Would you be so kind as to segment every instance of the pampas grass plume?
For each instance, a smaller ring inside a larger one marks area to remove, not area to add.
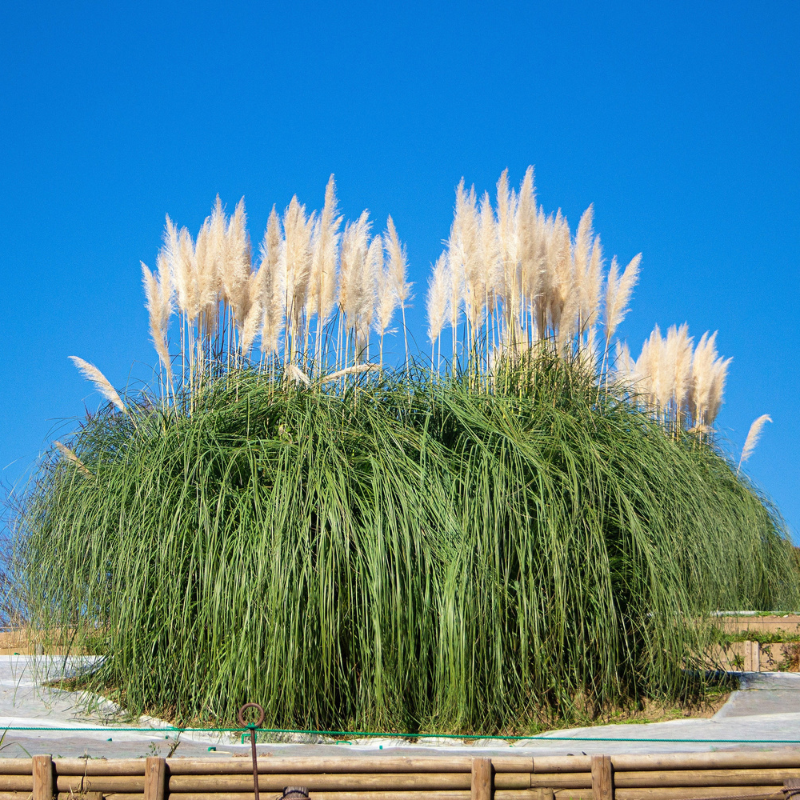
[[[450,280],[447,267],[447,254],[441,254],[434,267],[432,276],[429,280],[426,302],[428,321],[428,338],[433,343],[439,338],[447,317],[449,300],[449,286]]]
[[[616,330],[628,313],[630,300],[634,287],[638,281],[640,265],[642,255],[641,253],[632,258],[620,277],[617,259],[613,257],[607,280],[605,315],[606,341],[610,341]]]
[[[93,383],[96,389],[109,401],[124,413],[128,413],[126,408],[119,395],[111,384],[98,368],[86,361],[76,356],[69,357],[81,373],[86,379]]]
[[[285,376],[288,380],[297,384],[304,384],[305,386],[309,386],[311,382],[309,376],[298,367],[295,365],[290,363],[285,366]]]
[[[764,414],[754,420],[751,425],[744,444],[738,466],[737,471],[740,471],[742,464],[748,460],[757,445],[760,438],[763,426],[768,422],[772,422],[771,416]]]
[[[375,364],[359,364],[338,370],[325,376],[321,380],[322,384],[334,381],[351,374],[358,374],[366,372],[376,371],[381,368]]]
[[[88,477],[94,477],[93,475],[77,456],[74,451],[59,441],[55,441],[54,444],[64,459],[74,464],[81,473]]]

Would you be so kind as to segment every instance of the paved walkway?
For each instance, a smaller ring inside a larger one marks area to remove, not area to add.
[[[400,739],[372,739],[333,744],[290,743],[258,745],[260,755],[431,755],[442,752],[486,755],[529,755],[693,752],[747,748],[766,749],[790,748],[800,753],[800,673],[752,673],[743,676],[741,687],[713,718],[680,720],[661,723],[611,725],[558,731],[509,744],[495,740],[483,740],[466,745],[457,740],[437,739],[416,743]],[[0,742],[0,757],[18,757],[47,752],[56,757],[143,757],[148,755],[203,756],[249,755],[249,747],[229,736],[187,732],[179,735],[153,730],[148,732],[91,730],[100,727],[168,727],[160,720],[130,720],[119,708],[105,700],[51,688],[45,682],[63,675],[73,675],[90,663],[87,659],[21,656],[0,656],[0,731],[8,729]],[[66,729],[59,731],[22,731],[9,728],[37,726]]]

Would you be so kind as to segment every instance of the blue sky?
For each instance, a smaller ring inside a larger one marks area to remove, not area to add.
[[[535,164],[539,199],[548,211],[562,208],[573,225],[591,202],[605,251],[625,261],[643,251],[642,279],[621,334],[637,350],[654,325],[688,322],[693,335],[717,329],[720,352],[734,358],[719,428],[731,451],[738,453],[752,419],[765,412],[774,417],[747,468],[754,479],[778,504],[800,542],[800,369],[795,361],[800,272],[800,71],[797,65],[800,7],[797,3],[471,3],[150,3],[5,3],[0,10],[0,234],[0,251],[5,297],[5,378],[0,386],[0,475],[6,484],[17,482],[60,427],[100,401],[66,359],[74,353],[94,362],[120,387],[155,361],[147,335],[138,261],[154,262],[166,214],[195,231],[219,193],[230,209],[244,194],[254,238],[260,238],[272,203],[283,209],[295,192],[309,207],[320,207],[327,176],[336,173],[342,209],[353,218],[365,207],[381,222],[391,213],[407,246],[418,295],[409,322],[422,340],[424,283],[451,221],[455,186],[460,178],[490,191],[504,167],[519,182],[528,164]]]

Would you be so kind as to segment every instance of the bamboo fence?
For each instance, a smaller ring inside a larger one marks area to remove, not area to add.
[[[779,800],[800,795],[800,750],[781,752],[736,752],[696,754],[477,758],[465,757],[388,757],[290,758],[263,756],[258,759],[259,794],[272,800],[287,786],[306,786],[311,800],[651,800],[760,799]],[[241,757],[211,759],[157,758],[122,760],[88,759],[53,759],[45,754],[26,759],[0,759],[0,800],[254,800],[252,759]]]

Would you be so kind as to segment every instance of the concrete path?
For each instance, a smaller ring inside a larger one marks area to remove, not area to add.
[[[752,673],[743,676],[741,690],[734,692],[728,702],[713,718],[680,720],[661,723],[611,725],[558,731],[510,744],[491,739],[464,744],[460,740],[434,739],[417,743],[401,739],[371,739],[332,744],[316,744],[304,742],[259,744],[259,756],[280,755],[431,755],[438,753],[497,755],[530,755],[694,752],[751,748],[760,749],[793,749],[800,755],[800,673]],[[0,734],[7,729],[0,743],[0,757],[22,757],[28,754],[48,753],[56,757],[89,757],[126,758],[173,754],[178,757],[249,755],[249,748],[234,737],[194,732],[175,734],[156,730],[169,727],[157,719],[130,720],[118,707],[101,698],[62,691],[44,684],[63,675],[72,675],[92,663],[88,659],[56,657],[0,656]],[[131,728],[150,727],[155,729],[147,732],[107,730],[107,726]],[[17,727],[65,728],[60,731],[11,730]]]

